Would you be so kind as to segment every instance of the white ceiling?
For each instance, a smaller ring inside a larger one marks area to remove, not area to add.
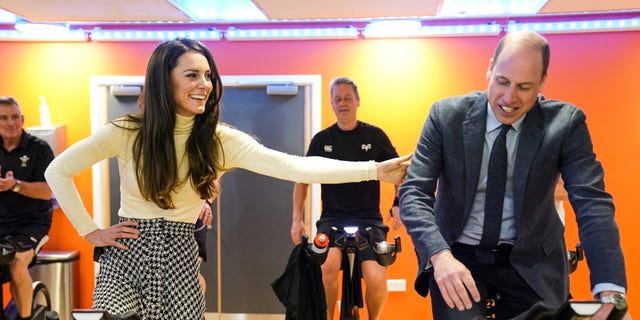
[[[20,18],[33,22],[67,23],[71,26],[91,25],[95,26],[126,23],[190,23],[213,24],[264,23],[335,21],[369,21],[379,19],[403,18],[434,19],[452,18],[459,19],[486,17],[504,17],[531,16],[608,14],[615,13],[636,14],[640,17],[640,0],[382,0],[125,0],[0,0],[0,24],[11,25]]]

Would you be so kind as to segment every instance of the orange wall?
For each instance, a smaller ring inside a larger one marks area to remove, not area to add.
[[[329,107],[329,93],[326,88],[330,79],[339,75],[349,75],[359,83],[361,92],[360,119],[383,127],[401,154],[412,152],[424,120],[432,103],[444,97],[486,88],[485,72],[498,37],[459,37],[453,38],[374,40],[342,40],[255,42],[207,42],[223,75],[322,74],[323,127],[331,124],[335,118]],[[552,50],[550,74],[544,93],[547,97],[569,101],[585,110],[598,157],[605,167],[607,188],[614,196],[628,272],[630,305],[639,300],[634,290],[640,283],[640,276],[630,271],[640,269],[640,260],[634,253],[638,251],[640,219],[633,214],[636,203],[635,182],[640,180],[640,168],[637,164],[640,151],[640,110],[635,93],[640,84],[640,32],[548,35]],[[153,42],[97,43],[0,43],[1,95],[13,95],[21,102],[28,127],[38,123],[38,96],[46,95],[54,123],[66,123],[69,145],[90,133],[89,112],[89,75],[143,75],[149,54],[157,43]],[[407,280],[407,292],[391,292],[383,319],[431,319],[429,301],[418,296],[412,289],[416,268],[415,256],[407,234],[401,230],[404,248],[395,264],[389,268],[389,278]],[[93,282],[92,252],[89,243],[77,236],[62,212],[56,211],[48,250],[81,250],[80,307],[89,307]],[[572,277],[572,294],[581,299],[590,299],[587,265],[583,263]],[[75,178],[87,206],[91,208],[91,175],[88,171]],[[571,206],[567,205],[567,241],[569,245],[578,241]],[[383,212],[392,202],[392,186],[383,185]]]

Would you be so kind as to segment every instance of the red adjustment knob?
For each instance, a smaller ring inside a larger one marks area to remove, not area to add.
[[[324,248],[328,246],[329,244],[329,238],[326,234],[322,233],[317,233],[314,239],[314,245],[318,248]]]

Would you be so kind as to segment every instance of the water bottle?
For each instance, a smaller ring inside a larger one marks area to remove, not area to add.
[[[318,233],[315,237],[312,244],[312,250],[316,253],[321,254],[325,253],[328,249],[329,242],[329,238],[326,234],[322,233]]]
[[[400,240],[399,236],[394,236],[395,244],[391,244],[386,241],[376,242],[373,247],[374,251],[374,255],[378,264],[385,267],[389,266],[395,262],[398,252],[400,252]]]
[[[322,233],[318,233],[314,238],[312,243],[310,245],[309,255],[311,262],[317,265],[323,264],[327,257],[330,242],[329,238],[326,234]]]
[[[52,127],[52,125],[49,108],[44,96],[41,96],[40,99],[41,101],[39,110],[40,114],[40,123],[41,127],[48,128]]]

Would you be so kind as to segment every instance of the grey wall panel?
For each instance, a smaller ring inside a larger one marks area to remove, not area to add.
[[[221,213],[222,234],[222,310],[226,313],[284,313],[284,309],[271,289],[270,284],[283,271],[293,244],[290,239],[292,182],[284,181],[239,169],[228,173],[222,177]],[[266,95],[265,87],[259,88],[229,88],[225,89],[221,119],[254,136],[267,147],[292,154],[303,155],[305,151],[304,136],[304,95],[288,96],[272,96]]]

